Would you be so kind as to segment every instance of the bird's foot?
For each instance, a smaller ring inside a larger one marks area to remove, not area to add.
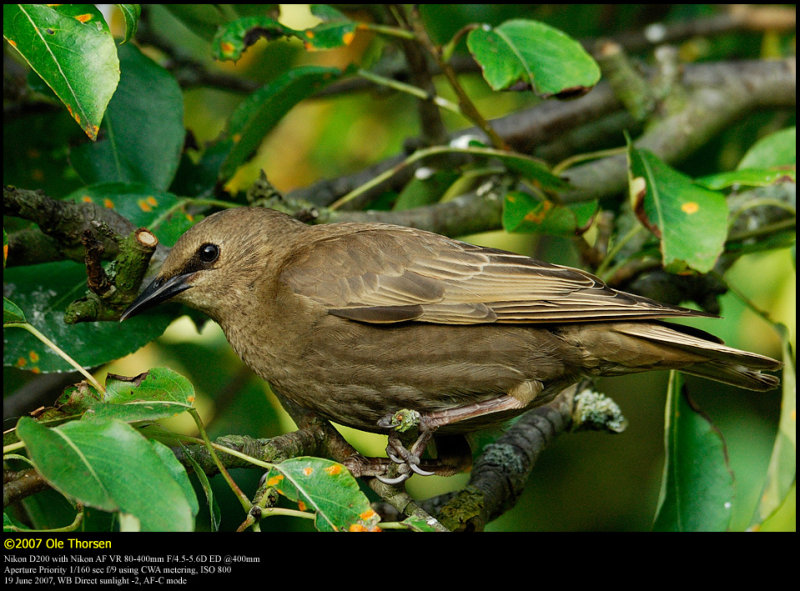
[[[422,462],[421,457],[431,439],[436,427],[429,428],[423,415],[416,411],[404,409],[382,418],[378,423],[381,427],[391,429],[386,450],[388,456],[397,466],[397,476],[391,477],[379,475],[378,479],[387,484],[398,484],[406,480],[414,473],[426,476],[434,475],[435,472],[425,470],[420,467]],[[414,428],[418,429],[419,433],[418,437],[410,447],[406,447],[401,435]]]
[[[390,430],[387,454],[393,461],[399,464],[398,470],[399,475],[393,478],[379,477],[381,481],[393,484],[402,482],[410,477],[412,473],[431,475],[420,467],[420,458],[435,431],[441,427],[495,413],[520,409],[528,405],[541,389],[541,383],[524,382],[509,395],[503,395],[476,403],[429,412],[422,414],[416,411],[404,409],[383,417],[378,422],[378,426]],[[419,436],[409,449],[400,437],[416,426]]]

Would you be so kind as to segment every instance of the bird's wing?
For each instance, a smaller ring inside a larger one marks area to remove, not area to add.
[[[443,324],[584,322],[614,319],[636,319],[695,315],[694,311],[660,304],[649,299],[613,290],[596,277],[579,270],[537,261],[522,255],[472,245],[431,233],[399,227],[376,225],[314,241],[298,252],[285,266],[280,278],[295,292],[327,307],[331,314],[367,323],[388,323],[415,321]]]

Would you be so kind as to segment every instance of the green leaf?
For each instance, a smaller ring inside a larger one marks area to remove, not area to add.
[[[75,501],[106,511],[133,515],[144,531],[191,531],[197,506],[194,493],[175,477],[180,471],[172,460],[165,462],[162,450],[158,450],[127,423],[111,420],[71,421],[53,429],[44,427],[24,416],[17,425],[17,433],[25,444],[35,468],[53,487]]]
[[[358,24],[346,17],[343,13],[328,5],[311,5],[311,13],[321,19],[322,23],[302,32],[302,39],[307,50],[320,50],[331,49],[348,45],[352,42]]]
[[[92,140],[96,139],[103,114],[118,84],[120,72],[115,43],[101,13],[92,4],[56,5],[25,4],[7,5],[3,4],[3,35],[53,91],[67,108],[70,114]]]
[[[96,143],[79,146],[70,150],[70,161],[86,185],[104,182],[140,182],[165,191],[170,185],[179,165],[185,134],[183,122],[183,99],[181,90],[172,75],[145,55],[135,45],[127,44],[119,48],[122,71],[119,87],[108,107],[102,126],[105,135]]]
[[[101,404],[95,404],[86,414],[86,418],[113,418],[128,422],[153,421],[174,416],[191,408],[195,396],[193,387],[188,379],[167,368],[155,368],[144,374],[133,378],[125,379],[109,376],[106,382],[106,394]]]
[[[756,528],[780,509],[793,490],[796,483],[796,375],[795,357],[792,350],[789,331],[781,324],[780,329],[783,353],[782,391],[781,412],[776,438],[773,448],[764,488],[750,528]]]
[[[663,264],[666,270],[675,273],[691,269],[703,273],[710,271],[723,250],[727,234],[727,224],[728,210],[724,195],[698,186],[688,177],[673,169],[647,150],[638,150],[630,143],[628,152],[629,166],[629,186],[632,206],[641,223],[660,239]]]
[[[125,22],[125,34],[122,43],[126,43],[135,36],[138,25],[138,21],[141,15],[141,6],[138,4],[116,4],[122,14]]]
[[[248,16],[225,24],[219,27],[214,35],[212,42],[212,56],[218,60],[238,60],[247,48],[254,43],[262,36],[270,41],[287,37],[292,37],[296,35],[295,30],[285,26],[276,20],[266,16]]]
[[[6,148],[3,157],[3,183],[20,187],[34,187],[55,198],[60,198],[71,191],[83,185],[68,160],[67,146],[79,144],[86,136],[64,109],[55,109],[44,112],[38,110],[24,113],[4,120],[2,132]],[[38,81],[38,76],[33,75]]]
[[[510,191],[505,195],[502,220],[504,229],[509,232],[535,232],[547,234],[566,236],[574,235],[588,229],[598,209],[598,204],[597,200],[581,203],[570,204],[566,206],[556,205],[552,201],[537,198],[530,194],[520,191]]]
[[[792,127],[771,134],[761,139],[752,146],[741,160],[735,171],[729,171],[700,178],[696,182],[710,189],[719,190],[735,185],[754,186],[766,186],[781,182],[796,182],[796,128]]]
[[[666,412],[665,440],[666,452],[664,472],[658,510],[654,526],[655,531],[725,531],[729,525],[734,494],[733,475],[729,468],[725,443],[720,433],[707,418],[696,408],[682,388],[682,381],[678,372],[673,371],[670,376]]]
[[[264,15],[243,17],[220,26],[216,33],[212,42],[212,52],[215,59],[222,60],[238,60],[247,48],[263,36],[269,41],[285,38],[296,38],[303,42],[305,48],[310,51],[331,49],[348,45],[352,42],[357,27],[356,23],[334,8],[324,5],[312,5],[311,13],[321,19],[322,23],[308,29],[298,30],[286,26],[274,19]]]
[[[83,367],[94,367],[119,358],[136,350],[162,334],[173,318],[168,310],[155,310],[149,314],[133,318],[121,325],[115,322],[88,322],[67,326],[63,321],[64,311],[68,303],[82,295],[86,288],[86,271],[84,265],[67,261],[30,266],[9,268],[4,272],[4,285],[7,295],[24,311],[29,323],[45,335]],[[38,372],[73,371],[73,367],[34,336],[26,331],[4,331],[3,365]]]
[[[4,296],[4,313],[3,322],[4,326],[11,323],[25,323],[26,321],[24,313],[19,307],[7,298]]]
[[[738,169],[756,168],[758,169],[796,165],[796,127],[789,128],[775,132],[757,141],[747,152],[738,165]]]
[[[532,185],[541,190],[547,192],[560,190],[568,187],[568,183],[561,178],[553,174],[545,163],[532,157],[510,153],[507,155],[498,155],[496,156],[508,169],[517,173],[530,181]]]
[[[579,43],[561,31],[540,22],[515,18],[495,27],[485,25],[470,32],[467,38],[468,48],[482,69],[484,77],[494,90],[508,89],[520,83],[526,88],[531,88],[538,94],[544,96],[573,96],[585,93],[600,80],[600,68]]]
[[[299,457],[284,461],[270,470],[266,476],[266,483],[291,500],[305,505],[305,509],[315,511],[315,525],[319,531],[360,531],[372,529],[378,524],[379,517],[371,507],[368,499],[360,490],[357,482],[346,468],[340,464],[327,459],[310,457]]]
[[[192,517],[195,517],[199,511],[199,504],[188,474],[186,469],[181,463],[170,448],[159,441],[153,440],[148,440],[153,449],[160,459],[168,471],[181,488],[184,496],[189,504],[189,510]]]
[[[236,172],[237,168],[252,157],[266,135],[292,107],[337,79],[341,73],[339,69],[314,66],[304,66],[290,70],[253,93],[239,105],[232,115],[228,125],[225,142],[228,148],[228,154],[221,166],[219,179],[228,179]]]

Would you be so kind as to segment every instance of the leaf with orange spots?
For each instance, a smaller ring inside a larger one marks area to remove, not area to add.
[[[638,150],[630,143],[628,151],[631,206],[639,219],[660,241],[663,264],[666,270],[676,273],[692,270],[702,273],[710,271],[723,251],[727,235],[728,208],[723,194],[703,188],[694,183],[692,179],[672,168],[647,150]]]
[[[174,245],[177,240],[192,224],[186,213],[179,208],[180,199],[170,192],[153,190],[150,186],[139,183],[126,183],[111,182],[90,185],[68,195],[65,199],[94,203],[101,206],[112,209],[139,227],[146,227],[155,233],[160,243],[169,246]]]
[[[6,269],[4,273],[4,288],[8,298],[24,311],[27,321],[83,367],[94,367],[122,357],[137,350],[161,334],[174,317],[168,310],[148,314],[146,319],[127,326],[114,322],[88,322],[72,325],[64,324],[64,311],[67,304],[86,289],[86,266],[69,261],[27,266],[17,266]],[[15,366],[19,358],[26,358],[28,362],[24,369],[31,371],[51,372],[72,371],[73,367],[28,331],[9,331],[4,331],[3,362],[4,366]],[[35,351],[39,357],[37,364],[30,363],[30,351]]]
[[[311,13],[322,20],[323,22],[310,29],[303,32],[305,35],[304,44],[308,50],[326,50],[348,45],[353,41],[357,27],[357,23],[351,20],[338,10],[328,5],[311,5]]]
[[[53,91],[92,141],[97,138],[97,131],[108,103],[115,91],[119,80],[119,63],[113,38],[101,14],[94,5],[81,4],[48,5],[38,4],[3,4],[3,35]]]
[[[276,20],[266,16],[249,16],[232,21],[219,27],[212,41],[212,54],[215,59],[235,61],[239,59],[247,48],[263,37],[269,41],[289,37],[297,36],[297,32],[290,28],[285,26]]]
[[[25,311],[29,322],[84,367],[97,366],[131,353],[160,335],[174,317],[170,309],[156,310],[149,314],[133,318],[120,325],[115,322],[89,322],[72,325],[64,324],[64,311],[67,304],[86,289],[86,270],[84,265],[67,261],[30,266],[17,266],[6,269],[4,275],[6,295]],[[171,246],[193,223],[180,207],[180,200],[173,194],[156,190],[140,184],[105,183],[82,188],[64,198],[73,201],[87,200],[101,206],[110,202],[115,210],[138,227],[147,227],[154,232],[162,245]],[[66,362],[25,331],[9,331],[4,336],[4,365],[13,366],[20,357],[28,358],[28,352],[35,349],[41,358],[36,367],[43,372],[66,371],[72,369]],[[142,210],[137,203],[141,200],[152,208],[149,212]],[[27,370],[35,369],[28,363]]]
[[[356,480],[342,465],[327,459],[311,457],[299,457],[287,460],[272,468],[267,474],[266,479],[278,492],[294,502],[315,513],[315,527],[321,531],[374,531],[381,517],[371,507],[368,499],[361,491]]]
[[[86,141],[85,133],[78,127],[65,109],[53,109],[46,112],[19,113],[13,117],[6,118],[3,124],[3,133],[5,141],[3,168],[4,183],[20,187],[34,187],[42,190],[48,195],[61,196],[83,185],[68,162],[68,153],[65,147],[69,145],[76,145]],[[47,85],[34,72],[30,72],[27,78],[29,86],[37,92],[52,96],[52,100],[58,100]]]
[[[357,27],[356,23],[337,10],[327,5],[312,5],[311,13],[322,21],[314,27],[301,30],[293,29],[268,16],[247,16],[222,25],[218,29],[212,42],[212,53],[217,60],[238,60],[247,48],[263,37],[269,41],[286,38],[298,38],[307,50],[312,51],[332,49],[348,45],[353,41]]]

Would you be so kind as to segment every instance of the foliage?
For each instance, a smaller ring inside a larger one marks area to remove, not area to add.
[[[131,379],[108,374],[103,384],[96,375],[160,336],[186,310],[168,306],[121,324],[99,320],[67,325],[63,312],[86,292],[91,246],[110,236],[120,249],[127,232],[145,226],[168,248],[191,224],[219,208],[255,203],[271,205],[316,222],[355,219],[367,208],[372,218],[417,225],[458,236],[485,230],[505,231],[468,238],[588,268],[619,289],[658,289],[645,295],[679,303],[687,299],[714,311],[724,274],[744,255],[784,259],[790,248],[794,276],[794,188],[796,180],[794,105],[740,102],[739,112],[704,103],[716,83],[683,84],[677,59],[727,67],[730,58],[785,57],[795,32],[775,26],[759,33],[733,22],[726,35],[670,39],[680,51],[654,53],[649,45],[596,45],[586,39],[645,29],[653,24],[641,6],[615,6],[611,30],[590,5],[541,8],[520,5],[312,6],[295,21],[272,5],[121,5],[111,28],[94,5],[3,5],[6,61],[13,61],[5,105],[4,184],[47,193],[46,209],[23,195],[4,219],[4,356],[6,396],[36,376],[80,369],[87,379],[42,394],[46,410],[21,418],[5,437],[6,466],[34,470],[75,508],[63,516],[34,510],[36,495],[4,515],[7,529],[52,528],[60,520],[84,529],[185,530],[264,526],[253,514],[301,516],[321,530],[437,529],[417,512],[388,524],[369,506],[376,494],[333,460],[310,457],[260,459],[210,442],[199,401],[232,377],[215,344],[161,346],[161,356],[174,357],[188,378],[158,365]],[[785,316],[775,302],[785,270],[731,290],[764,295],[759,304],[725,295],[726,331],[733,334],[747,306],[760,314],[744,335],[772,333],[762,352],[783,355],[782,397],[764,396],[758,408],[736,394],[716,403],[721,427],[684,392],[700,386],[670,376],[665,421],[665,462],[659,503],[654,486],[640,490],[648,513],[613,522],[526,521],[519,514],[553,513],[542,509],[559,481],[545,457],[535,485],[514,511],[519,528],[611,528],[675,530],[784,529],[774,516],[794,489],[796,440],[788,416],[794,409],[794,300]],[[742,412],[755,414],[768,452],[738,474],[737,443],[726,446],[725,425]],[[268,471],[264,485],[251,500],[239,498],[249,516],[218,506],[220,486],[238,490],[225,467],[230,460]],[[214,434],[232,433],[260,415],[251,408],[269,406],[261,389],[238,388],[244,417],[207,426]],[[580,435],[569,459],[553,449],[553,462],[579,467],[593,457]],[[101,248],[102,275],[121,283],[120,256]],[[660,27],[694,20],[702,32],[703,14],[677,6]],[[118,304],[99,292],[97,319],[120,316]],[[93,223],[74,231],[65,205],[82,207]],[[114,515],[111,523],[84,519],[88,507]],[[255,176],[261,169],[285,195],[280,199]],[[247,432],[254,437],[277,434],[275,409],[270,426]],[[204,492],[212,519],[205,518],[193,483]],[[176,415],[191,417],[195,431],[176,422]],[[512,529],[506,514],[489,527]],[[621,506],[630,498],[611,484]],[[53,249],[45,261],[25,257]],[[212,484],[203,472],[224,471]],[[353,435],[365,449],[375,444]]]

